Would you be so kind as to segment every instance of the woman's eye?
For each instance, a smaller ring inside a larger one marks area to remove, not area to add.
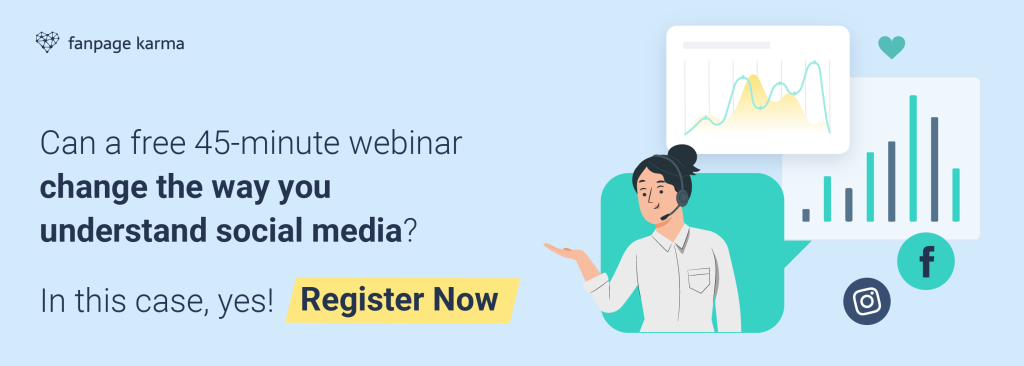
[[[659,194],[663,194],[663,190],[659,190]]]
[[[647,195],[646,191],[645,193],[642,194],[645,198]]]

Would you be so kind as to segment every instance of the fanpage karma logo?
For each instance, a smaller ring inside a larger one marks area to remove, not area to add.
[[[47,33],[43,32],[39,32],[36,36],[36,42],[41,46],[43,50],[47,53],[55,46],[60,39],[58,33],[54,32]]]
[[[69,50],[90,50],[96,53],[102,50],[108,50],[112,53],[120,53],[124,50],[129,50],[133,49],[140,50],[184,50],[184,41],[173,39],[147,39],[137,36],[134,43],[129,39],[77,39],[73,34],[67,41]],[[36,36],[36,41],[42,48],[47,53],[57,45],[60,40],[60,38],[57,32],[39,32]]]

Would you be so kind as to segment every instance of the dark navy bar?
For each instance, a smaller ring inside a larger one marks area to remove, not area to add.
[[[810,213],[809,209],[803,209],[802,212],[802,221],[805,222],[809,222],[810,220]]]
[[[896,197],[895,189],[896,185],[895,180],[895,141],[889,141],[888,144],[888,215],[888,222],[895,222],[896,211],[895,207]]]
[[[852,188],[845,188],[845,220],[847,222],[852,222],[853,218],[853,209],[852,207],[853,203],[852,192]]]

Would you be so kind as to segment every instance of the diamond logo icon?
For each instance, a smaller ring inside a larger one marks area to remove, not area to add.
[[[39,32],[36,36],[36,41],[43,49],[47,53],[56,45],[59,40],[59,36],[58,33],[54,32],[47,33],[43,32]]]

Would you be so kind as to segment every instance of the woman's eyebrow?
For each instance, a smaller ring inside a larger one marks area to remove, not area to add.
[[[638,190],[644,190],[648,188],[646,188],[641,188]]]
[[[665,181],[661,180],[660,180],[655,183],[665,183]]]

